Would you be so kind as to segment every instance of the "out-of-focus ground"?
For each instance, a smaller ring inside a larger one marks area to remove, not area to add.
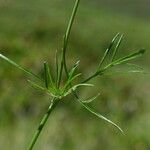
[[[143,48],[147,49],[146,55],[131,63],[136,63],[144,68],[147,74],[115,75],[98,78],[89,82],[95,84],[95,88],[90,88],[82,89],[80,93],[82,97],[88,97],[100,92],[101,94],[97,100],[91,104],[94,107],[101,113],[117,123],[124,129],[126,135],[123,135],[112,126],[98,119],[85,110],[70,96],[58,106],[51,116],[47,124],[36,145],[35,149],[40,150],[120,150],[150,150],[150,95],[149,91],[150,87],[149,75],[150,39],[150,0],[107,0],[103,1],[93,0],[81,0],[81,4],[78,12],[71,36],[67,57],[70,67],[76,60],[81,59],[79,71],[82,71],[82,77],[88,77],[98,63],[100,58],[114,35],[119,32],[124,33],[125,35],[124,41],[120,49],[119,57],[123,55],[138,49]],[[46,59],[49,63],[54,70],[54,60],[55,50],[61,51],[62,39],[72,7],[74,1],[70,0],[12,0],[0,0],[0,52],[24,66],[43,76],[42,64]],[[0,59],[0,149],[7,150],[25,150],[36,128],[50,101],[47,95],[33,89],[27,82],[28,76]]]

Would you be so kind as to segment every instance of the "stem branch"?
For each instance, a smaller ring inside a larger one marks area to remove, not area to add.
[[[61,80],[62,76],[63,68],[64,66],[64,69],[68,77],[68,72],[66,64],[66,60],[65,55],[66,57],[66,51],[68,44],[69,39],[72,27],[75,17],[79,4],[80,0],[76,0],[74,5],[72,13],[68,24],[66,32],[65,32],[63,44],[62,53],[61,64],[58,77],[57,86],[58,88],[60,85]],[[58,103],[59,102],[57,98],[56,100],[55,97],[52,101],[52,102],[49,107],[47,112],[44,116],[35,134],[34,135],[30,145],[28,149],[28,150],[32,150],[41,132],[47,121],[49,117],[49,116]]]
[[[62,56],[61,61],[61,65],[59,73],[58,83],[58,87],[60,84],[61,78],[62,76],[63,68],[63,66],[66,73],[67,73],[66,58],[66,52],[67,48],[70,35],[71,31],[75,18],[78,8],[80,1],[81,0],[76,0],[74,5],[70,19],[68,24],[67,29],[65,33],[63,41]]]
[[[32,150],[40,134],[48,119],[51,113],[57,105],[59,101],[58,99],[54,98],[53,98],[51,103],[47,111],[43,117],[38,127],[36,132],[35,133],[29,146],[28,150]]]

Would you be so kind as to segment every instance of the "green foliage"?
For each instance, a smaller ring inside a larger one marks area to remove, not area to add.
[[[73,93],[78,102],[87,110],[91,113],[100,118],[112,124],[116,127],[122,132],[123,132],[121,128],[113,122],[108,119],[95,111],[95,110],[88,106],[87,103],[89,103],[96,99],[99,96],[96,96],[87,100],[81,100],[77,94],[76,91],[78,87],[83,86],[94,86],[90,84],[85,83],[96,77],[100,75],[104,75],[110,68],[117,66],[137,58],[138,57],[143,55],[145,51],[144,50],[140,50],[138,51],[123,57],[116,59],[116,55],[118,51],[123,38],[123,35],[117,34],[113,39],[109,45],[107,50],[105,52],[100,62],[96,71],[89,77],[83,81],[80,82],[76,84],[74,84],[74,80],[82,74],[80,73],[75,74],[77,70],[76,70],[79,65],[79,61],[68,71],[67,65],[66,62],[66,52],[68,44],[70,32],[74,21],[76,12],[79,5],[79,0],[76,0],[76,1],[66,32],[64,37],[63,50],[61,56],[61,61],[59,62],[57,53],[56,51],[56,56],[55,60],[56,64],[55,75],[54,79],[53,79],[50,67],[46,61],[44,64],[44,79],[42,79],[37,75],[33,73],[27,69],[22,67],[0,53],[0,57],[16,67],[23,71],[29,75],[33,78],[40,80],[40,85],[37,83],[30,80],[28,80],[31,85],[35,88],[44,91],[48,94],[52,96],[53,100],[51,104],[53,105],[53,102],[55,105],[55,100],[58,101],[65,97],[69,94]],[[109,63],[105,66],[103,66],[106,59],[110,52],[111,51],[113,53]],[[63,81],[62,76],[63,71],[65,71],[66,75],[66,81]],[[42,131],[41,125],[43,125],[46,123],[45,121],[40,124],[40,128],[38,128],[41,133],[41,129]],[[48,112],[47,117],[50,116]],[[135,70],[131,70],[132,73]],[[31,148],[28,149],[32,149],[32,146]],[[37,138],[37,136],[34,137]],[[125,72],[120,72],[123,73]]]

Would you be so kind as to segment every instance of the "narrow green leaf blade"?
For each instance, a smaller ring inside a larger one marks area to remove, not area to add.
[[[54,89],[49,89],[49,90],[45,88],[30,80],[27,80],[30,85],[37,90],[39,90],[45,92],[51,96],[53,97],[57,97],[58,99],[58,96],[54,94],[56,93],[52,90]]]
[[[64,92],[68,87],[75,79],[81,75],[81,73],[74,75],[76,70],[79,65],[79,62],[81,61],[77,61],[70,71],[67,78],[68,78],[64,87]]]
[[[126,65],[135,69],[144,70],[141,66],[135,64],[129,63],[126,64]]]
[[[42,91],[46,91],[47,90],[43,87],[34,82],[30,80],[27,80],[30,85],[34,88]]]
[[[69,74],[69,78],[70,80],[73,76],[75,72],[75,71],[79,65],[80,61],[77,61],[70,71]]]
[[[133,74],[147,74],[142,70],[128,70],[126,71],[120,71],[110,72],[103,74],[106,76],[118,76],[116,75],[123,76]]]
[[[78,99],[79,103],[86,109],[94,115],[103,120],[113,125],[117,128],[123,133],[124,133],[122,129],[116,124],[110,120],[100,114],[96,112],[91,108],[83,103],[82,101]]]
[[[73,92],[74,91],[79,87],[83,86],[87,86],[90,87],[95,85],[91,84],[87,84],[83,83],[85,84],[79,84],[75,85],[68,90],[68,91],[64,93],[64,96],[66,96]]]
[[[83,86],[91,87],[95,86],[92,84],[88,84],[84,83],[82,84],[78,84],[74,86],[70,89],[75,90],[76,90],[76,88]]]
[[[81,100],[84,104],[91,103],[92,102],[99,97],[100,93],[97,94],[97,95],[91,98],[89,98],[85,100]]]
[[[119,39],[115,47],[115,49],[113,53],[111,62],[113,62],[115,58],[119,48],[123,39],[123,36],[125,35],[122,34]]]
[[[138,51],[128,55],[117,60],[109,64],[105,67],[103,69],[99,70],[98,74],[102,75],[100,74],[103,73],[107,71],[108,69],[117,65],[119,65],[129,61],[137,58],[138,57],[142,56],[145,52],[145,51],[146,50],[142,49]]]
[[[41,78],[37,75],[26,69],[22,67],[10,59],[5,56],[1,54],[0,53],[0,58],[1,58],[11,64],[24,72],[33,77],[34,77],[39,80],[42,81]]]
[[[48,63],[44,62],[44,72],[45,86],[48,90],[49,88],[49,80],[48,69],[47,64]]]
[[[45,85],[48,90],[50,86],[53,87],[54,87],[54,83],[50,72],[48,63],[46,62],[44,62],[44,67],[45,81]]]
[[[55,83],[57,87],[58,76],[59,72],[59,66],[58,55],[58,51],[56,49],[55,57],[55,61],[56,73]]]
[[[119,37],[120,33],[119,33],[114,37],[109,45],[109,46],[106,50],[99,64],[98,71],[100,69],[106,58],[108,54],[112,48],[114,44],[118,37]]]
[[[71,86],[70,85],[75,79],[81,75],[81,72],[80,74],[74,75],[70,80],[68,79],[64,87],[64,91],[65,90],[69,87],[67,86]]]
[[[113,62],[111,63],[114,65],[118,65],[123,63],[137,58],[138,57],[142,56],[145,52],[145,51],[146,50],[142,49],[138,51],[128,55]]]

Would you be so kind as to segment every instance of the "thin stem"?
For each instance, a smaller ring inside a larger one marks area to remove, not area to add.
[[[113,64],[108,64],[108,65],[98,71],[97,71],[94,73],[89,77],[83,81],[81,82],[84,83],[85,83],[98,76],[100,76],[104,74],[106,70],[114,66]]]
[[[96,76],[99,74],[95,73],[83,81],[81,82],[84,83],[85,83],[96,77]]]
[[[117,60],[112,62],[103,68],[97,71],[89,77],[83,81],[81,82],[84,83],[85,83],[99,75],[103,75],[105,71],[117,65],[119,65],[126,62],[130,60],[132,60],[144,54],[145,50],[141,49],[143,50],[139,50],[139,51],[126,56]]]
[[[98,76],[99,75],[103,75],[103,74],[106,69],[101,69],[100,71],[96,72],[92,75],[83,81],[81,82],[84,83],[85,83]]]
[[[51,103],[47,111],[43,117],[38,127],[36,132],[35,133],[29,146],[28,150],[32,150],[34,146],[37,141],[38,138],[40,134],[48,119],[51,113],[57,105],[59,101],[58,99],[54,98],[53,98]]]
[[[63,42],[62,55],[61,61],[61,65],[59,73],[58,85],[59,87],[62,75],[63,68],[63,66],[66,73],[67,73],[66,58],[66,52],[67,48],[70,35],[73,23],[74,23],[75,18],[79,4],[80,0],[76,0],[74,5],[72,13],[70,18],[69,21],[66,32],[65,33]]]
[[[64,39],[65,44],[64,45],[64,49],[68,48],[67,47],[68,42],[71,30],[75,17],[79,4],[80,0],[76,0],[74,6],[71,16],[69,21],[65,35],[65,41]]]
[[[64,38],[63,44],[62,55],[61,62],[61,66],[59,72],[57,84],[59,88],[60,84],[60,83],[62,76],[63,66],[68,77],[68,73],[66,63],[65,57],[66,53],[66,51],[68,43],[71,30],[75,17],[79,4],[80,0],[76,0],[74,6],[69,22],[67,28]],[[47,121],[49,117],[49,116],[53,110],[56,106],[58,102],[58,100],[53,99],[52,102],[49,107],[47,112],[44,116],[35,134],[36,135],[34,135],[28,150],[32,150],[41,132]]]

